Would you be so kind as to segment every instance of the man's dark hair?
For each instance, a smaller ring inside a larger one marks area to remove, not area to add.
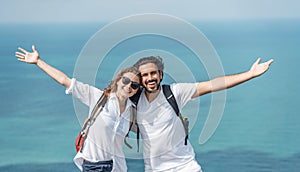
[[[152,63],[156,65],[159,71],[163,72],[164,68],[164,66],[162,58],[158,56],[150,56],[148,57],[144,57],[138,60],[133,66],[139,69],[140,66],[145,64]]]

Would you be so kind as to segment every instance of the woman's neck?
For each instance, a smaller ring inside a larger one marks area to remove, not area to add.
[[[126,105],[127,98],[123,96],[119,95],[116,91],[116,94],[119,104],[120,115],[124,112]]]

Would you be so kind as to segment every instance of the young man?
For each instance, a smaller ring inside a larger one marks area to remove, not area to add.
[[[167,101],[162,91],[160,84],[163,78],[164,65],[161,57],[150,57],[142,58],[133,65],[138,68],[141,74],[141,79],[144,89],[141,93],[137,108],[138,110],[137,120],[143,140],[143,152],[145,167],[145,171],[184,172],[201,172],[201,167],[196,161],[194,151],[190,143],[185,144],[185,131],[180,119]],[[208,93],[225,89],[232,87],[259,76],[266,72],[273,61],[272,59],[264,63],[260,63],[261,59],[259,58],[252,66],[250,70],[246,72],[228,76],[224,76],[213,79],[209,81],[194,83],[177,83],[171,85],[171,89],[174,95],[180,111],[186,103],[193,98],[195,98]]]

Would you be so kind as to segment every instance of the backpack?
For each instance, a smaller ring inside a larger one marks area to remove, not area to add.
[[[179,117],[183,125],[185,132],[185,140],[184,145],[187,145],[188,135],[188,128],[189,122],[187,117],[182,116],[179,110],[178,105],[176,101],[175,97],[172,91],[171,90],[170,85],[162,85],[162,90],[166,99],[173,109],[178,117]],[[132,114],[134,114],[133,121],[129,122],[131,123],[129,130],[127,134],[128,135],[130,131],[133,124],[134,123],[136,124],[137,128],[137,133],[136,131],[137,137],[137,141],[138,151],[139,153],[139,130],[136,117],[136,109],[135,107],[135,112]],[[131,97],[130,98],[130,99],[135,105],[137,107],[140,96],[142,92],[142,89],[139,89],[135,95]],[[126,144],[128,147],[127,143]]]
[[[76,138],[75,142],[75,146],[76,152],[80,151],[81,152],[83,151],[84,143],[86,139],[90,128],[93,124],[105,105],[108,99],[108,94],[106,90],[105,89],[103,93],[101,96],[94,107],[91,113],[90,117],[88,117],[85,121],[83,126],[81,130]]]
[[[81,130],[77,136],[75,140],[75,147],[77,153],[79,151],[82,152],[84,147],[84,143],[86,139],[90,128],[93,124],[105,105],[108,100],[109,94],[105,89],[104,91],[100,98],[99,98],[92,111],[90,117],[88,117],[85,121]],[[130,148],[132,148],[126,141],[126,137],[130,137],[129,136],[128,134],[132,127],[134,120],[136,120],[136,106],[131,106],[130,119],[130,127],[128,132],[125,138],[124,139],[125,144]],[[137,136],[137,139],[139,139],[139,136]],[[138,127],[137,130],[139,130]]]

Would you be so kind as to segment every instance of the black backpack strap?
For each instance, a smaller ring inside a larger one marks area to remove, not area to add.
[[[137,122],[137,111],[136,106],[131,106],[130,117],[130,122],[129,129],[124,139],[124,141],[125,145],[131,149],[132,149],[132,147],[129,143],[128,144],[126,140],[127,136],[129,139],[129,133],[131,130],[133,126],[134,123],[136,126],[137,143],[137,152],[139,152],[139,128]]]
[[[136,94],[132,96],[129,98],[135,105],[137,107],[138,102],[141,94],[142,92],[142,88],[139,88]]]
[[[124,139],[124,141],[125,145],[131,149],[132,149],[132,146],[127,142],[126,138],[128,137],[129,139],[129,133],[131,130],[135,119],[134,118],[133,112],[134,114],[133,110],[134,112],[134,106],[131,106],[130,109],[130,120],[129,129]]]
[[[174,110],[176,114],[180,119],[184,127],[185,132],[186,136],[185,139],[185,143],[183,144],[187,145],[188,135],[188,121],[184,121],[188,119],[183,119],[183,118],[179,110],[178,105],[176,101],[175,97],[172,91],[171,90],[170,85],[162,85],[162,89],[165,96],[167,100],[171,106]]]
[[[136,132],[137,138],[137,152],[139,152],[139,137],[140,133],[139,135],[140,131],[138,125],[137,120],[136,120],[137,134]]]
[[[163,92],[167,100],[174,110],[177,116],[180,116],[180,113],[177,102],[176,101],[175,96],[174,96],[172,91],[171,90],[170,85],[162,85]]]
[[[131,107],[130,116],[130,124],[128,132],[124,140],[125,143],[131,150],[132,146],[127,143],[126,138],[127,137],[129,137],[129,133],[131,130],[133,126],[134,123],[136,125],[136,129],[137,145],[137,152],[139,152],[139,134],[140,132],[137,121],[137,107],[140,96],[142,92],[142,88],[139,88],[139,89],[136,94],[129,98],[134,104],[134,105],[136,105]]]

